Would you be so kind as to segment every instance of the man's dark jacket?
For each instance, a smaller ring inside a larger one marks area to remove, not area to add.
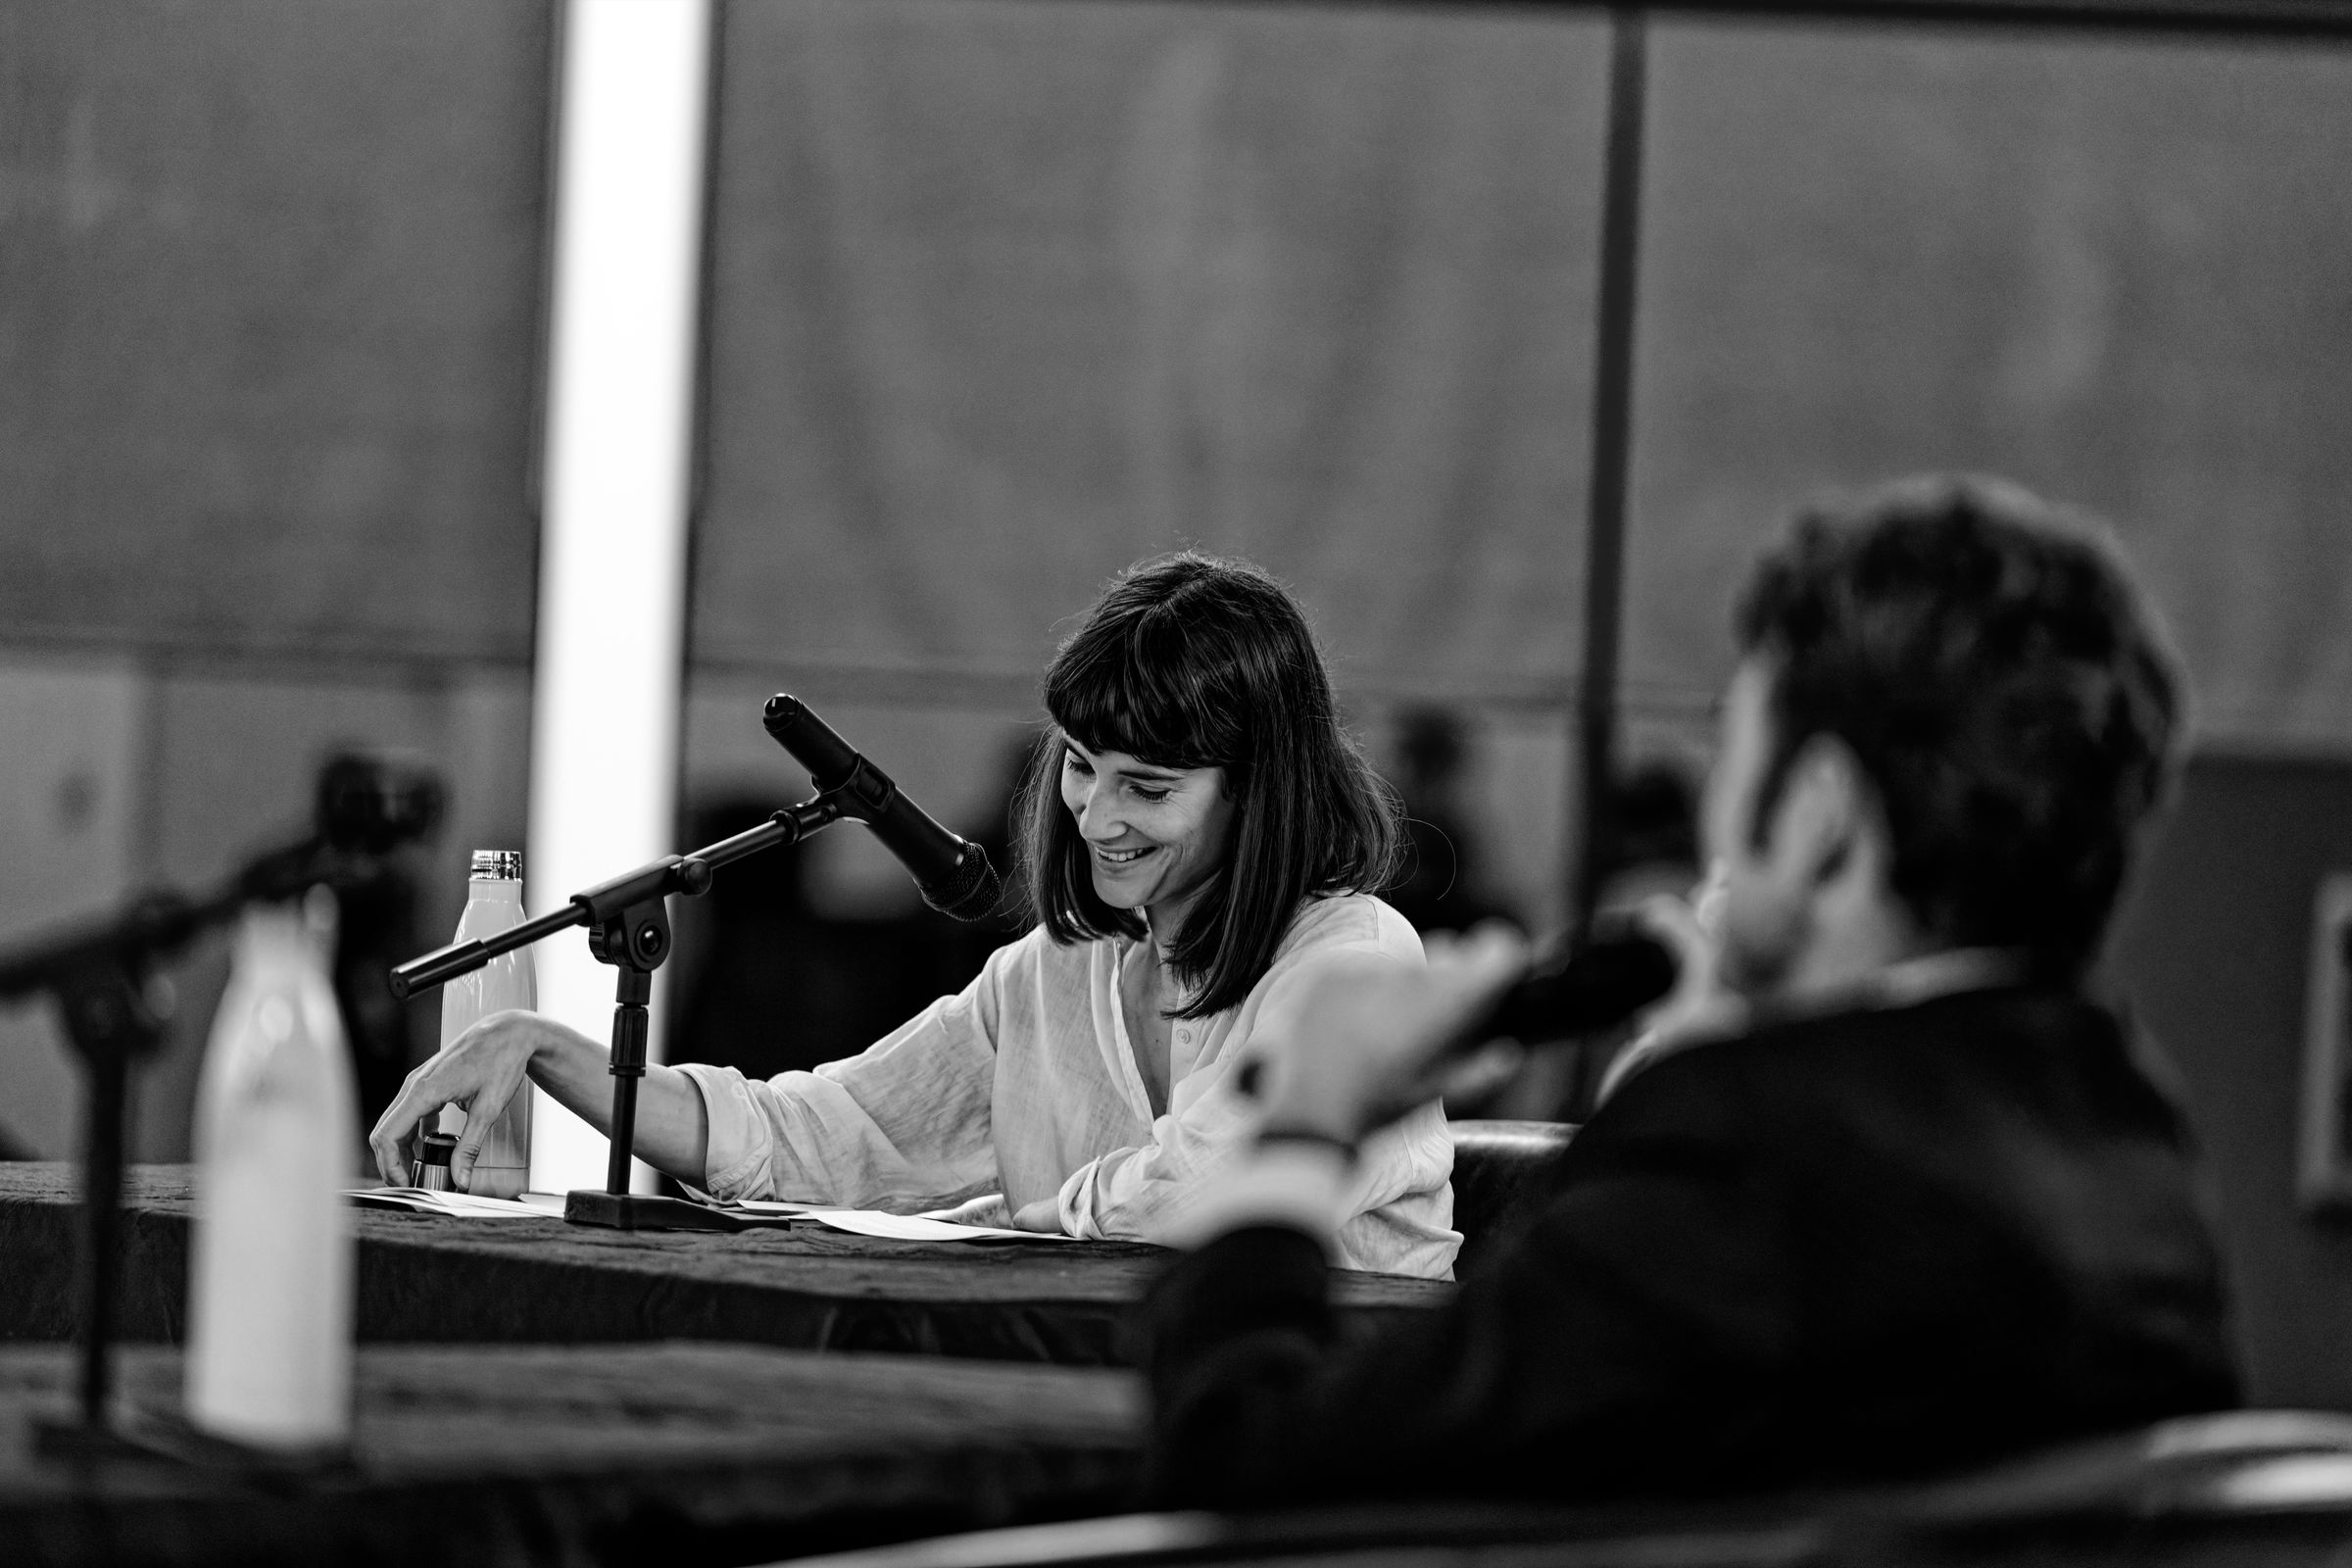
[[[1228,1235],[1178,1263],[1146,1303],[1155,1413],[1154,1474],[1164,1501],[1250,1505],[1359,1496],[1471,1494],[1549,1500],[1723,1493],[1923,1474],[2043,1444],[2236,1402],[2220,1265],[2194,1191],[2188,1134],[2112,1014],[2071,994],[2007,988],[1786,1023],[1671,1055],[1631,1080],[1579,1133],[1513,1234],[1471,1270],[1453,1302],[1350,1345],[1337,1341],[1319,1247],[1301,1233],[1264,1226]]]

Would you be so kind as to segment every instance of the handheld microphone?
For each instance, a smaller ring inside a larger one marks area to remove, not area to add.
[[[773,739],[809,770],[814,788],[841,801],[844,814],[860,819],[908,870],[929,906],[959,920],[976,920],[988,914],[1000,901],[1001,884],[983,850],[943,827],[906,797],[895,784],[795,697],[778,693],[765,704],[762,723]]]
[[[1492,1011],[1465,1037],[1465,1044],[1508,1036],[1528,1045],[1593,1034],[1614,1027],[1668,994],[1677,980],[1680,964],[1665,944],[1638,930],[1625,928],[1577,945],[1527,974],[1500,997]]]

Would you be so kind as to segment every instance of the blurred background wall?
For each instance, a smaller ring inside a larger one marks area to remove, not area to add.
[[[1313,608],[1352,718],[1391,768],[1439,713],[1456,728],[1461,774],[1445,788],[1469,891],[1541,929],[1558,921],[1568,855],[1605,30],[1585,13],[1017,0],[727,0],[718,26],[701,472],[693,543],[680,828],[801,783],[756,725],[761,696],[795,689],[951,824],[1000,837],[1009,758],[1035,730],[1034,675],[1065,622],[1122,564],[1184,543],[1252,556]],[[2184,1070],[2209,1144],[2263,1396],[2352,1405],[2352,1242],[2292,1205],[2291,1150],[2310,888],[2352,845],[2352,52],[2214,42],[1668,21],[1653,29],[1624,665],[1630,758],[1702,762],[1731,588],[1790,505],[1816,490],[1928,466],[1996,469],[2114,519],[2192,673],[2197,754],[2111,967]],[[312,770],[333,744],[399,745],[450,779],[454,817],[416,866],[420,945],[455,923],[466,850],[523,841],[554,8],[535,0],[16,0],[0,29],[0,940],[146,884],[200,881],[301,823]],[[0,1138],[28,1155],[71,1152],[73,1081],[46,1017],[0,1015]],[[911,892],[865,839],[820,838],[774,895],[869,937],[910,917]],[[193,1063],[223,960],[208,946],[181,967],[182,1024],[143,1090],[138,1154],[184,1158]],[[889,961],[863,938],[829,973]]]

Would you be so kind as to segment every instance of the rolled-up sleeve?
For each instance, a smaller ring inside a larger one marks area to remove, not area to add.
[[[991,1112],[995,967],[992,963],[962,993],[940,1000],[858,1056],[759,1082],[731,1068],[692,1063],[680,1067],[704,1098],[709,1129],[705,1186],[721,1199],[774,1199],[901,1210],[930,1208],[997,1190]]]
[[[1073,1237],[1167,1242],[1177,1209],[1197,1192],[1206,1172],[1226,1163],[1244,1136],[1255,1128],[1256,1110],[1230,1084],[1230,1055],[1199,1070],[1218,1077],[1181,1113],[1163,1114],[1154,1121],[1151,1143],[1110,1152],[1077,1168],[1057,1194],[1061,1229]]]

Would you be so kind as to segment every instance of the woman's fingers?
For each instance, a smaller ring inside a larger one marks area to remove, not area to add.
[[[418,1123],[446,1105],[456,1104],[468,1108],[466,1131],[452,1164],[452,1182],[462,1190],[498,1112],[520,1084],[530,1059],[535,1017],[525,1012],[501,1012],[479,1021],[444,1050],[410,1073],[395,1099],[371,1131],[368,1142],[386,1183],[405,1186],[410,1178],[405,1151]],[[485,1114],[470,1114],[476,1102],[484,1106]]]
[[[465,1107],[466,1118],[465,1128],[452,1154],[450,1182],[453,1189],[460,1192],[470,1192],[470,1176],[489,1129],[496,1119],[496,1113],[485,1110],[480,1115],[474,1112],[475,1105],[486,1105],[488,1097],[478,1094]]]
[[[1057,1198],[1046,1198],[1023,1205],[1013,1215],[1011,1228],[1035,1233],[1057,1234],[1061,1232]]]
[[[402,1089],[371,1130],[368,1141],[383,1181],[392,1186],[411,1185],[405,1151],[409,1138],[422,1118],[447,1102],[424,1102],[428,1092],[421,1089],[421,1082],[430,1072],[434,1063],[429,1062],[416,1068],[405,1079]]]
[[[451,1184],[458,1191],[470,1192],[470,1177],[482,1148],[514,1095],[522,1090],[521,1075],[518,1069],[512,1082],[503,1084],[495,1080],[483,1086],[464,1102],[466,1121],[451,1162]]]
[[[998,1228],[1011,1228],[1013,1218],[1002,1194],[989,1194],[965,1201],[947,1210],[934,1212],[923,1217],[937,1218],[952,1223]]]

